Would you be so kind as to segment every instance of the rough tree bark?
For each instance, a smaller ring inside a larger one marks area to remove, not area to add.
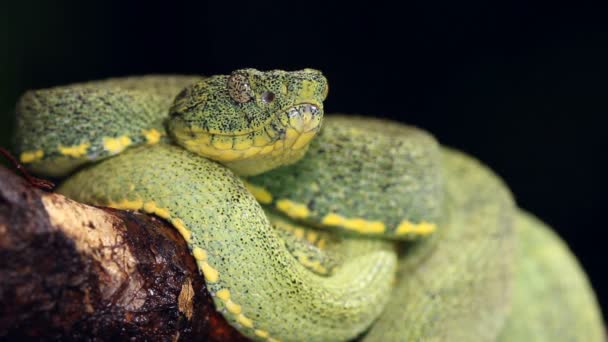
[[[203,280],[181,236],[166,222],[145,214],[88,206],[68,199],[58,194],[44,192],[29,185],[26,181],[0,166],[0,339],[32,338],[52,340],[108,340],[112,339],[242,341],[246,340],[226,323],[222,316],[216,312]]]

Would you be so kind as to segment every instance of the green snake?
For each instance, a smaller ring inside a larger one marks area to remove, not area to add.
[[[187,242],[218,309],[232,326],[251,339],[262,341],[408,341],[425,340],[476,341],[602,341],[603,329],[596,299],[581,268],[565,246],[543,223],[517,208],[506,186],[492,171],[466,154],[440,146],[432,136],[421,129],[379,119],[340,115],[324,115],[323,102],[328,94],[328,82],[318,70],[290,71],[243,69],[228,74],[208,77],[186,76],[148,76],[117,78],[26,92],[17,105],[16,149],[22,163],[39,174],[61,177],[69,175],[59,191],[82,202],[151,213],[170,222]]]

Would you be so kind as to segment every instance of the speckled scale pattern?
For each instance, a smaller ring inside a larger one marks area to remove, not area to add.
[[[386,229],[381,235],[394,238],[411,239],[411,235],[395,236],[395,229],[403,219],[415,222],[425,221],[435,223],[440,216],[442,197],[442,179],[438,144],[431,136],[419,129],[380,119],[335,115],[328,115],[325,119],[320,133],[312,142],[306,155],[295,164],[284,166],[258,176],[248,178],[249,182],[268,189],[273,196],[275,206],[280,199],[286,199],[306,206],[309,214],[301,220],[321,227],[326,214],[335,213],[348,218],[362,218],[368,221],[380,221],[386,225]],[[342,229],[346,233],[354,233],[348,229]]]
[[[266,214],[270,222],[284,242],[287,249],[297,261],[313,272],[322,275],[329,275],[333,274],[336,268],[344,263],[343,253],[344,255],[342,238],[336,231],[323,230],[300,224],[266,208]]]
[[[497,341],[503,342],[518,341],[552,342],[557,341],[602,341],[606,338],[600,311],[590,283],[576,259],[563,241],[545,224],[528,213],[522,211],[515,216],[515,229],[518,246],[515,259],[515,274],[512,313]]]
[[[229,82],[230,75],[219,75],[211,77],[184,90],[177,96],[175,102],[170,111],[170,115],[174,118],[170,123],[171,130],[180,130],[193,128],[198,129],[203,128],[207,131],[230,134],[241,132],[250,132],[255,129],[263,126],[266,122],[279,119],[277,113],[284,112],[286,118],[288,108],[303,100],[322,106],[327,90],[327,81],[319,71],[308,69],[288,72],[280,70],[261,72],[254,69],[244,69],[237,71],[249,83],[248,92],[251,96],[250,101],[242,102],[242,98],[232,98],[230,93],[227,89]],[[273,93],[273,100],[269,102],[265,100],[264,95],[269,92]]]
[[[510,194],[498,177],[477,161],[459,152],[444,149],[441,163],[445,176],[445,199],[441,224],[431,250],[420,248],[400,256],[397,282],[392,299],[384,313],[366,336],[364,341],[494,341],[509,313],[513,275],[512,262],[515,239],[512,228],[512,219],[516,209]]]
[[[108,151],[104,137],[122,137],[113,144],[128,150],[82,170],[60,187],[62,192],[83,202],[144,211],[168,220],[185,237],[214,297],[217,308],[237,330],[257,341],[341,341],[359,336],[364,341],[442,340],[457,341],[528,340],[602,340],[601,314],[587,280],[569,251],[544,225],[516,208],[506,186],[487,167],[459,152],[441,148],[429,134],[415,128],[377,119],[338,116],[326,118],[324,128],[301,162],[249,179],[255,193],[274,209],[321,227],[330,212],[341,216],[354,228],[374,229],[372,239],[344,235],[315,250],[318,236],[335,234],[321,233],[286,218],[279,219],[307,232],[278,231],[240,179],[227,168],[177,146],[166,144],[154,134],[151,146],[131,147],[151,140],[141,129],[157,129],[159,134],[173,95],[199,77],[145,76],[92,82],[25,93],[18,106],[18,147],[33,168],[61,175],[83,162],[103,158],[121,151]],[[238,81],[231,90],[225,90],[228,75],[207,78],[182,91],[171,111],[172,121],[186,118],[195,130],[204,125],[219,131],[249,129],[268,109],[323,100],[327,94],[326,79],[313,69],[296,72],[293,79],[280,71],[261,73],[252,69],[237,70]],[[427,221],[437,225],[436,233],[424,239],[396,244],[378,238],[409,239],[417,234],[398,235],[396,225],[405,220],[428,228]],[[213,123],[199,113],[224,106],[236,122],[222,117]],[[236,103],[252,107],[249,117],[240,116]],[[206,93],[200,85],[205,84],[224,90]],[[272,104],[265,103],[268,91],[277,92]],[[67,162],[58,159],[85,151]],[[283,115],[270,120],[289,121],[293,118]],[[319,272],[318,265],[333,269],[329,272]],[[67,152],[57,154],[58,146],[68,147]],[[192,100],[206,102],[200,109]],[[271,134],[282,133],[270,127]]]
[[[250,175],[259,174],[286,163],[293,163],[303,155],[310,140],[317,132],[323,117],[323,102],[327,95],[327,81],[320,71],[309,69],[288,72],[277,70],[263,72],[253,69],[235,70],[231,75],[215,75],[184,89],[177,95],[174,103],[170,110],[167,126],[168,133],[174,142],[189,150],[220,162],[241,175]]]
[[[21,97],[17,105],[16,136],[21,138],[16,140],[16,149],[18,153],[33,151],[42,151],[43,159],[37,160],[27,166],[37,172],[58,176],[65,175],[84,163],[105,158],[118,152],[123,148],[139,145],[146,142],[145,130],[153,128],[163,134],[162,120],[167,116],[169,106],[178,90],[200,78],[195,76],[141,76],[75,84],[45,89],[28,91]],[[122,138],[113,151],[104,146],[104,138]],[[61,154],[61,147],[79,149],[71,155]]]
[[[154,146],[132,149],[72,176],[62,187],[61,192],[86,203],[108,204],[124,200],[148,202],[153,201],[156,208],[166,208],[169,213],[168,221],[178,217],[191,232],[190,248],[202,248],[206,253],[206,262],[220,274],[216,282],[206,281],[218,308],[232,324],[249,337],[260,340],[267,340],[255,334],[257,328],[275,338],[287,341],[326,341],[330,335],[334,340],[347,340],[362,332],[379,315],[387,300],[396,267],[396,255],[391,243],[380,241],[352,239],[344,242],[344,263],[331,277],[319,276],[306,269],[294,259],[267,220],[262,209],[238,178],[227,169],[215,163],[174,146],[159,144]],[[229,313],[220,295],[225,295],[224,289],[229,290],[230,300],[242,307],[242,314],[251,320],[252,328],[243,327],[236,315]]]

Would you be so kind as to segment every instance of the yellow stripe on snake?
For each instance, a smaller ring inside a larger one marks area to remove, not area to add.
[[[431,135],[417,128],[379,119],[339,115],[323,116],[328,87],[324,75],[312,69],[291,72],[242,69],[229,74],[208,77],[180,76],[145,76],[89,82],[27,92],[18,103],[16,141],[21,161],[40,174],[68,177],[59,191],[82,202],[151,213],[169,221],[187,242],[219,310],[233,327],[252,339],[262,341],[448,341],[602,341],[603,331],[598,305],[584,273],[563,243],[544,224],[517,208],[507,187],[491,170],[465,154],[440,146]]]

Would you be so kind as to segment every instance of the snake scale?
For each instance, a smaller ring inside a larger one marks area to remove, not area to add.
[[[439,145],[430,134],[411,126],[367,117],[324,114],[323,102],[329,92],[326,78],[317,70],[290,71],[243,69],[228,74],[208,77],[155,75],[109,79],[26,92],[17,105],[16,149],[21,161],[38,174],[67,178],[59,191],[82,202],[151,213],[170,222],[188,243],[218,309],[232,326],[251,339],[262,341],[515,341],[602,341],[602,321],[597,302],[584,273],[563,242],[540,221],[517,207],[506,185],[487,167],[465,154]]]

